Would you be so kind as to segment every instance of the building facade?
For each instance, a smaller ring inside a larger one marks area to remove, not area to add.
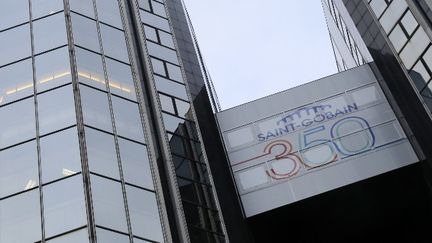
[[[184,9],[177,7],[183,16],[171,21],[166,1],[159,0],[54,0],[20,0],[0,2],[0,225],[0,242],[229,242],[202,137],[211,136],[216,126],[200,130],[198,123],[204,121],[203,115],[212,114],[216,99],[208,100],[212,90],[201,71],[202,66],[196,56],[195,46],[184,48],[178,40],[190,37],[190,31],[175,33],[173,22],[186,21]],[[240,209],[234,189],[226,189],[235,199],[231,206]],[[182,65],[187,59],[185,49],[194,61]],[[188,70],[189,66],[198,78],[192,79]],[[195,112],[192,103],[202,104]],[[171,1],[171,5],[178,4],[182,6],[180,1]],[[237,210],[237,218],[241,219],[241,210]],[[218,160],[225,160],[223,152]]]

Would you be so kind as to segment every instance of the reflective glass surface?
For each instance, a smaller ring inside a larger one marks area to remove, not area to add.
[[[52,239],[47,241],[47,242],[52,243],[87,243],[89,242],[88,237],[87,228],[86,228],[66,234]]]
[[[33,83],[32,64],[31,59],[26,59],[26,60],[4,67],[0,69],[0,105],[2,105],[18,99],[26,97],[33,94]]]
[[[64,9],[62,0],[32,0],[32,18],[35,19],[60,11]]]
[[[112,101],[116,126],[118,135],[141,142],[144,142],[144,138],[141,121],[139,114],[138,105],[135,103],[113,96]]]
[[[98,34],[96,26],[96,21],[90,19],[73,13],[71,13],[74,42],[78,46],[84,47],[93,51],[100,53],[100,48]]]
[[[98,12],[98,16],[99,20],[103,22],[114,26],[118,28],[122,29],[122,23],[120,15],[119,7],[118,2],[117,0],[96,0],[96,3]]]
[[[97,238],[98,242],[107,243],[130,243],[129,236],[127,235],[116,233],[108,230],[100,229],[102,228],[97,228],[96,230]]]
[[[104,75],[102,60],[102,56],[98,54],[93,53],[77,47],[76,49],[76,55],[78,74],[79,81],[102,90],[106,90],[105,80]]]
[[[116,94],[129,99],[136,100],[136,95],[133,78],[132,79],[131,67],[122,63],[113,60],[109,58],[105,58],[109,82],[110,89],[111,93]]]
[[[63,84],[70,83],[72,79],[71,78],[71,71],[70,66],[69,53],[67,47],[64,47],[35,57],[36,76],[37,84],[37,91],[39,92],[59,86]]]
[[[111,119],[108,102],[108,97],[106,93],[98,91],[88,87],[81,85],[80,90],[84,120],[84,123],[89,125],[112,133],[112,126]]]
[[[69,0],[70,9],[78,13],[85,15],[94,19],[94,11],[93,4],[92,0]]]
[[[101,24],[100,27],[105,55],[124,62],[129,64],[129,60],[125,39],[124,32],[121,31],[103,24]]]
[[[0,15],[2,19],[2,21],[0,21],[0,30],[17,25],[23,23],[28,22],[29,20],[29,14],[28,7],[29,5],[27,0],[14,0],[12,1],[2,1],[2,5],[0,9]]]
[[[31,53],[30,28],[29,23],[0,33],[0,66],[28,57],[30,57]]]
[[[33,30],[34,42],[35,54],[36,54],[67,44],[67,39],[66,28],[65,17],[63,12],[38,20],[33,23]]]

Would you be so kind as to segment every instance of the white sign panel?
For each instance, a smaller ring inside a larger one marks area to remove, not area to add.
[[[251,216],[333,189],[395,169],[418,161],[416,156],[391,108],[377,83],[369,81],[359,82],[353,87],[342,87],[339,92],[325,95],[329,98],[319,99],[293,109],[289,105],[290,96],[294,91],[297,95],[303,91],[301,87],[277,94],[278,104],[272,104],[272,97],[267,97],[265,101],[255,101],[242,106],[241,111],[246,113],[256,111],[258,106],[255,102],[264,102],[268,105],[281,107],[280,113],[244,123],[234,128],[224,129],[225,122],[218,116],[232,169],[247,217]],[[229,116],[243,116],[236,108],[224,112],[223,119],[230,119]],[[279,104],[285,94],[288,104]],[[316,82],[326,82],[326,80],[320,80]]]

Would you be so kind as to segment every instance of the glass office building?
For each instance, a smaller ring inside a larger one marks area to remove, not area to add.
[[[176,37],[183,36],[192,39],[189,30],[175,34],[172,22],[187,21],[181,2],[175,1],[183,19],[171,20],[164,0],[18,0],[0,2],[0,242],[10,243],[45,242],[227,242],[228,238],[202,138],[212,133],[214,128],[199,129],[198,122],[203,122],[203,114],[211,114],[216,101],[208,99],[213,90],[204,77],[198,57],[189,57],[195,61],[194,72],[198,77],[192,80],[182,64],[186,57],[179,50]],[[198,95],[206,103],[195,111],[192,105]],[[194,56],[196,46],[191,46],[189,56]],[[230,202],[239,209],[238,201]],[[235,191],[232,187],[231,192],[236,200]]]

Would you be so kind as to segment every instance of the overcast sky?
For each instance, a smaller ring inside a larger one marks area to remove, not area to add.
[[[203,56],[212,77],[222,108],[225,109],[332,74],[337,72],[320,0],[184,0],[192,20]]]

